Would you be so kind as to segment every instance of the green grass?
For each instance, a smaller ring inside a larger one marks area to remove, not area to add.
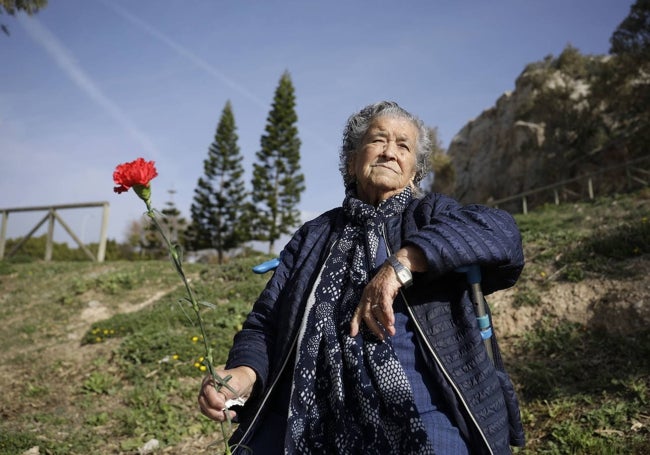
[[[572,282],[578,282],[589,276],[597,275],[621,278],[629,277],[635,271],[625,267],[627,260],[650,254],[650,210],[648,202],[650,198],[650,190],[646,189],[632,195],[617,195],[600,198],[595,201],[561,205],[546,205],[526,215],[520,214],[515,217],[522,233],[527,265],[523,276],[523,280],[540,285],[551,278]],[[520,303],[524,304],[534,304],[540,300],[531,296],[523,296]]]
[[[13,263],[5,265],[2,286],[5,293],[0,322],[10,322],[10,328],[0,333],[0,341],[4,348],[0,364],[10,365],[17,378],[32,378],[18,388],[4,389],[1,404],[7,415],[0,422],[0,454],[16,454],[35,446],[47,454],[134,453],[149,439],[157,438],[165,448],[188,438],[216,433],[218,426],[199,415],[196,404],[196,394],[205,369],[202,359],[204,352],[199,330],[183,299],[185,295],[180,280],[170,263],[165,261],[142,262],[70,263]],[[269,276],[252,274],[251,267],[268,257],[260,255],[237,259],[223,266],[191,264],[185,268],[199,299],[214,304],[202,310],[209,342],[214,350],[215,364],[224,363],[233,337]],[[69,329],[79,326],[79,316],[92,300],[114,311],[140,303],[162,289],[163,297],[139,311],[120,313],[87,325],[76,342],[70,342]],[[76,350],[83,351],[77,364],[65,354]]]
[[[546,321],[519,341],[508,357],[512,359],[509,369],[516,384],[518,384],[523,416],[530,445],[521,453],[572,454],[627,454],[648,453],[650,446],[648,423],[650,425],[650,330],[628,335],[612,335],[567,322],[552,324]]]

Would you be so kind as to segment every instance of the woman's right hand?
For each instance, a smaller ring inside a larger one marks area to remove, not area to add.
[[[249,367],[242,366],[231,369],[216,369],[214,373],[223,379],[229,375],[232,377],[227,381],[228,386],[237,392],[236,394],[226,387],[222,387],[217,391],[214,380],[210,374],[203,379],[198,398],[198,402],[202,413],[209,418],[219,422],[226,421],[226,401],[238,398],[247,399],[252,392],[254,384],[256,380],[256,373]],[[231,419],[235,417],[236,413],[228,409],[229,417]]]

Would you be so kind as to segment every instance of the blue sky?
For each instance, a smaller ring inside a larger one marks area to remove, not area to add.
[[[346,117],[367,104],[384,99],[394,100],[437,129],[445,147],[466,123],[490,107],[505,92],[513,89],[515,80],[527,64],[561,52],[569,43],[585,54],[608,54],[610,35],[629,12],[633,0],[408,0],[248,1],[196,0],[186,2],[166,0],[50,0],[49,5],[35,16],[0,17],[10,29],[11,36],[0,35],[0,208],[106,201],[110,202],[109,237],[123,242],[129,222],[140,218],[145,206],[130,192],[119,196],[113,193],[112,172],[116,165],[140,157],[155,161],[160,175],[153,182],[153,205],[162,209],[174,190],[173,201],[186,218],[225,101],[232,102],[248,182],[279,78],[288,69],[296,91],[302,169],[307,182],[300,207],[305,221],[338,204],[344,199],[337,154]],[[59,213],[86,242],[98,241],[101,209],[63,211]],[[45,213],[11,213],[7,228],[8,238],[25,235]],[[57,240],[70,238],[57,226]]]

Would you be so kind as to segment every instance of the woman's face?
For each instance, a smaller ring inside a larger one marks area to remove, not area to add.
[[[375,205],[391,196],[400,192],[413,182],[416,170],[416,149],[418,130],[412,122],[403,118],[388,116],[379,116],[372,121],[357,151],[353,156],[349,164],[349,172],[356,177],[357,185],[357,194],[360,200],[370,204]]]

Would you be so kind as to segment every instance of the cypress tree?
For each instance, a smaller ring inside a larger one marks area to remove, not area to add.
[[[271,110],[268,116],[264,134],[261,138],[261,148],[256,154],[257,160],[253,167],[252,192],[253,209],[253,226],[255,240],[269,241],[269,253],[273,253],[274,243],[281,235],[291,233],[293,228],[300,223],[300,214],[298,208],[301,193],[305,190],[304,177],[300,170],[300,140],[298,136],[294,89],[289,73],[285,71],[281,77],[275,93]]]
[[[244,188],[242,158],[237,142],[236,125],[230,101],[228,101],[223,110],[216,131],[215,138],[208,151],[208,156],[204,162],[204,176],[199,178],[191,210],[191,223],[187,233],[187,245],[193,249],[213,248],[217,249],[219,262],[221,264],[225,252],[241,245],[247,239],[242,222],[246,193]]]

